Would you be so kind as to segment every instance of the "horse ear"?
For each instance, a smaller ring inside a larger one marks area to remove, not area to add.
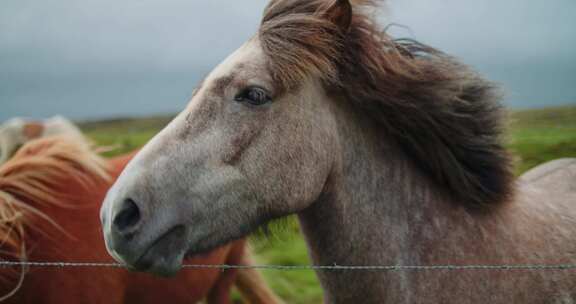
[[[23,130],[23,134],[27,140],[30,140],[35,139],[41,137],[44,132],[45,127],[42,123],[38,122],[29,122],[24,125]]]
[[[343,33],[347,33],[351,25],[352,20],[353,12],[352,6],[349,0],[332,0],[330,5],[323,11],[323,15],[330,21],[337,25]]]

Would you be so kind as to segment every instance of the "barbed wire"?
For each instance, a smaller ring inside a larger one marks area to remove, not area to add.
[[[576,264],[569,264],[547,265],[543,264],[509,265],[403,265],[359,266],[329,265],[226,265],[222,264],[214,265],[207,264],[201,265],[187,264],[182,266],[185,269],[218,269],[222,270],[243,269],[273,270],[286,271],[306,270],[325,271],[388,271],[392,272],[397,271],[453,271],[457,270],[464,271],[468,270],[503,271],[523,270],[536,271],[546,271],[544,270],[557,271],[576,270]],[[29,262],[7,261],[0,261],[0,268],[19,267],[44,268],[126,268],[128,266],[118,263],[78,262]]]

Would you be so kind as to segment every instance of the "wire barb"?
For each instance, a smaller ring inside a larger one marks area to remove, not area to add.
[[[327,271],[388,271],[392,272],[397,271],[464,271],[468,270],[503,271],[524,270],[535,271],[556,270],[554,271],[571,270],[576,270],[576,264],[540,265],[400,265],[378,266],[343,266],[335,264],[330,266],[314,265],[214,265],[198,265],[188,264],[183,266],[184,269],[219,269],[223,271],[235,269],[249,269],[268,270],[289,271],[304,270]],[[7,261],[0,261],[0,268],[18,267],[51,268],[126,268],[128,266],[118,263],[78,262],[29,262]]]

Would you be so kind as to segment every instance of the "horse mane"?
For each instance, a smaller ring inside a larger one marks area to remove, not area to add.
[[[68,136],[54,136],[31,141],[23,146],[11,159],[0,167],[0,246],[2,255],[25,260],[26,254],[24,245],[26,228],[32,229],[30,220],[34,218],[40,218],[60,228],[50,217],[34,206],[42,206],[51,205],[61,207],[71,206],[71,197],[65,193],[61,193],[62,183],[72,180],[87,189],[96,183],[110,180],[106,161],[95,153],[87,142],[81,139]]]
[[[317,0],[274,0],[266,8],[258,37],[268,61],[268,68],[280,91],[292,90],[309,77],[316,77],[322,80],[329,93],[344,97],[381,125],[383,130],[392,137],[422,172],[454,199],[471,207],[495,206],[509,200],[512,194],[513,177],[510,158],[502,143],[504,110],[500,104],[500,94],[496,86],[453,58],[431,47],[413,40],[396,40],[389,36],[366,12],[379,1]],[[345,26],[326,17],[334,6],[352,10]]]

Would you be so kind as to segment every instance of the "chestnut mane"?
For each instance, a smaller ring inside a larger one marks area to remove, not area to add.
[[[95,153],[85,141],[76,138],[55,136],[32,141],[26,144],[7,162],[0,166],[0,243],[2,255],[22,260],[26,258],[25,243],[25,233],[27,228],[32,229],[30,219],[35,218],[41,218],[58,227],[49,217],[34,206],[54,205],[64,207],[72,205],[71,198],[57,190],[62,188],[60,181],[64,179],[68,180],[71,178],[83,187],[89,187],[100,181],[106,181],[110,179],[106,162]]]
[[[394,40],[364,12],[375,5],[375,1],[352,1],[353,6],[351,15],[343,18],[345,26],[326,18],[328,8],[338,5],[351,5],[347,0],[275,0],[270,3],[265,12],[259,33],[260,42],[268,59],[269,70],[280,90],[292,90],[309,77],[316,77],[322,80],[328,92],[344,97],[381,125],[383,130],[393,138],[422,172],[454,199],[471,207],[495,206],[510,199],[513,177],[510,158],[502,144],[502,122],[505,112],[499,103],[500,97],[496,86],[453,58],[433,48],[413,40]]]

